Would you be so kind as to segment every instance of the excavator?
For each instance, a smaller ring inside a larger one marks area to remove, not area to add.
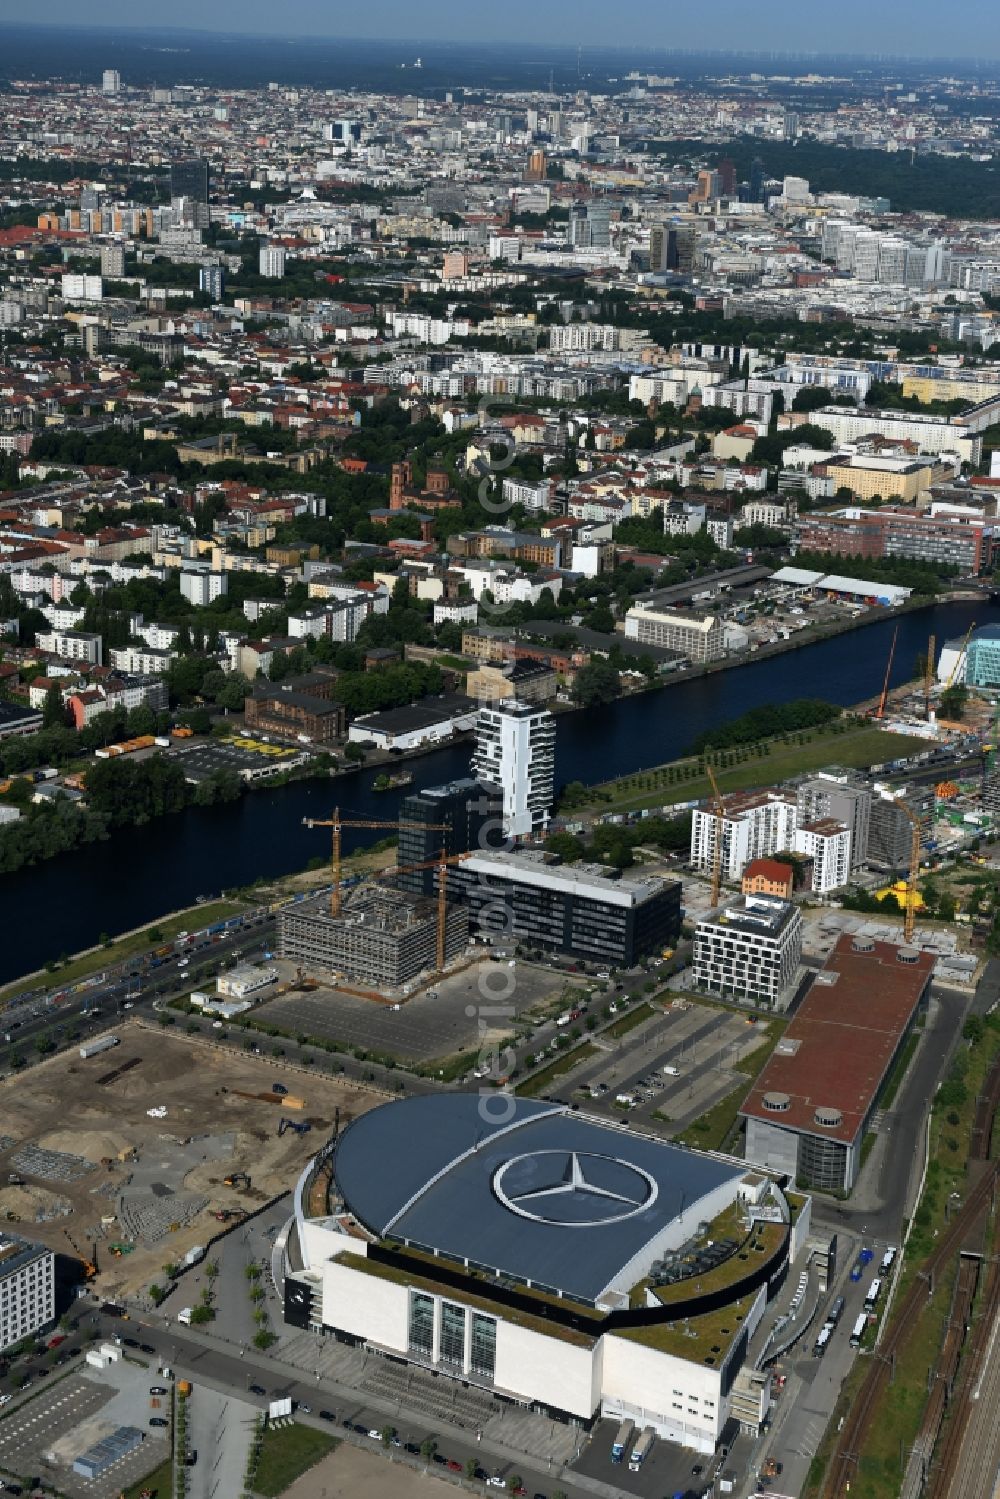
[[[231,1187],[243,1186],[245,1189],[249,1189],[251,1185],[251,1178],[246,1172],[236,1172],[224,1177],[224,1185]]]
[[[289,1129],[299,1135],[303,1135],[311,1131],[312,1126],[309,1121],[295,1121],[286,1117],[280,1117],[277,1134],[280,1139]]]

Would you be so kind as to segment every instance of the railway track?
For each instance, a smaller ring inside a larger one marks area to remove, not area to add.
[[[844,1421],[824,1477],[820,1499],[844,1499],[856,1469],[881,1395],[889,1380],[894,1360],[906,1345],[937,1277],[944,1271],[990,1201],[996,1184],[998,1172],[997,1163],[990,1162],[994,1125],[1000,1097],[1000,1057],[991,1070],[977,1104],[970,1140],[970,1161],[989,1162],[958,1211],[943,1230],[935,1248],[901,1300],[897,1303],[893,1319],[877,1353],[872,1357],[868,1373]],[[949,1472],[942,1463],[940,1474]]]

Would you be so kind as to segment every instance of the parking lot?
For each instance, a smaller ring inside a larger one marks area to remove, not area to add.
[[[558,1000],[566,981],[546,967],[517,961],[514,967],[484,959],[436,981],[402,1002],[399,1009],[325,985],[313,992],[294,992],[265,1002],[255,1012],[255,1018],[290,1032],[335,1041],[418,1062],[449,1056],[464,1050],[476,1053],[484,1041],[512,1034],[514,1018]]]
[[[15,1409],[0,1422],[0,1467],[6,1476],[38,1477],[74,1499],[116,1499],[122,1490],[149,1472],[169,1455],[169,1430],[149,1428],[150,1406],[149,1384],[155,1383],[155,1363],[148,1368],[122,1361],[105,1370],[76,1369],[60,1381],[48,1383],[40,1396]],[[102,1476],[90,1481],[72,1471],[73,1460],[95,1443],[122,1426],[135,1426],[145,1433],[141,1447],[118,1462]]]
[[[556,1096],[579,1098],[584,1093],[588,1110],[619,1118],[626,1113],[632,1125],[642,1124],[675,1135],[745,1080],[738,1064],[765,1041],[764,1027],[749,1023],[746,1016],[710,1006],[681,1003],[681,1007],[655,1008],[651,1018],[617,1038],[600,1039],[601,1051],[547,1090]]]
[[[611,1448],[620,1424],[617,1420],[602,1420],[595,1426],[590,1439],[577,1461],[571,1465],[571,1471],[592,1478],[630,1494],[660,1498],[680,1494],[687,1496],[701,1495],[710,1487],[709,1474],[713,1461],[712,1456],[697,1453],[694,1449],[656,1440],[645,1461],[637,1472],[630,1472],[626,1461],[616,1465],[611,1462]],[[639,1436],[638,1427],[632,1436]]]

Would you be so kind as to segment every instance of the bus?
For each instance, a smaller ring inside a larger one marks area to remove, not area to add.
[[[891,1270],[895,1260],[897,1251],[894,1246],[888,1246],[882,1258],[880,1268],[880,1273],[883,1277]]]
[[[842,1296],[837,1296],[831,1304],[828,1314],[828,1322],[835,1327],[839,1322],[845,1308],[845,1298]]]
[[[867,1313],[862,1313],[858,1317],[854,1325],[850,1338],[850,1345],[855,1348],[859,1347],[868,1321],[868,1317]]]
[[[865,1300],[864,1304],[866,1312],[872,1312],[875,1308],[878,1302],[881,1292],[882,1284],[880,1278],[874,1278],[870,1285]]]
[[[813,1355],[818,1358],[821,1358],[825,1352],[830,1340],[833,1330],[833,1324],[827,1322],[818,1334],[813,1351]]]
[[[611,1461],[615,1464],[620,1464],[629,1445],[634,1429],[633,1423],[629,1420],[623,1420],[619,1427],[611,1449]]]

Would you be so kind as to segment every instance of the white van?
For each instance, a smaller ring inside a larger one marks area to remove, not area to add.
[[[672,1065],[664,1065],[661,1069],[664,1075],[674,1077],[679,1076],[679,1067]]]

